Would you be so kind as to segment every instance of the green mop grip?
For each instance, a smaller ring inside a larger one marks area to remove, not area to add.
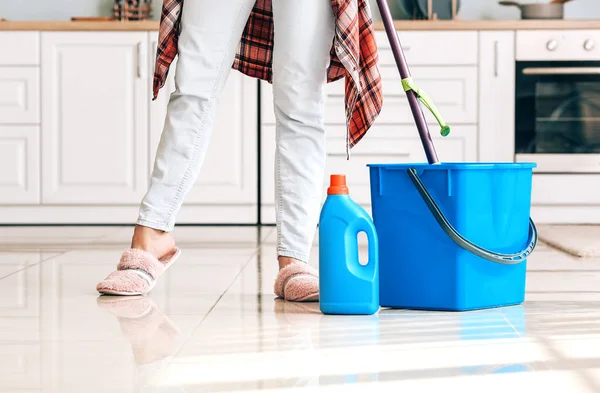
[[[405,92],[410,90],[414,91],[417,96],[422,104],[431,112],[436,119],[441,128],[440,133],[444,137],[450,134],[450,126],[447,125],[443,119],[439,111],[429,96],[415,84],[413,79],[410,77],[402,80],[402,85]]]

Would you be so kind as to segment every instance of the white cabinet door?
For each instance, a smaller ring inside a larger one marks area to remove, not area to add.
[[[515,106],[515,34],[511,31],[496,31],[494,32],[480,32],[479,102],[479,154],[480,160],[495,162],[514,162]]]
[[[148,85],[149,74],[147,58],[147,33],[129,32],[42,32],[42,170],[43,174],[42,193],[44,203],[59,204],[138,204],[146,191],[148,175]]]
[[[0,204],[34,204],[39,203],[40,199],[39,185],[40,181],[40,167],[39,126],[0,126]]]
[[[39,76],[40,70],[36,67],[2,67],[0,73],[0,124],[39,124],[39,109],[40,105],[39,98]]]
[[[255,223],[257,219],[257,192],[258,128],[257,123],[258,115],[257,94],[258,82],[239,73],[232,71],[219,101],[209,147],[199,176],[185,199],[179,222],[206,223]],[[170,94],[175,90],[174,76],[176,72],[176,61],[171,67],[166,85],[162,88],[156,101],[152,103],[150,111],[150,170],[151,170],[163,128]],[[150,60],[153,65],[156,50],[154,33],[150,35],[152,53]],[[189,214],[197,215],[191,218]]]
[[[478,37],[476,31],[396,31],[401,43],[408,63],[411,67],[418,66],[442,66],[477,65],[477,43]],[[376,31],[376,38],[381,65],[390,65],[395,64],[393,53],[385,31]]]

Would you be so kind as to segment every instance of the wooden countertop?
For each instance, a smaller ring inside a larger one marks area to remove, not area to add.
[[[450,30],[567,30],[590,29],[600,29],[600,20],[510,20],[506,21],[490,20],[473,20],[465,21],[456,20],[452,21],[395,21],[396,30],[435,30],[439,31]],[[87,21],[75,22],[67,21],[0,21],[0,31],[9,31],[13,30],[30,31],[153,31],[158,30],[159,22],[155,21],[124,22],[116,21],[105,22]],[[382,22],[375,22],[376,30],[383,30]]]
[[[125,22],[119,21],[79,21],[75,22],[69,21],[0,21],[0,31],[91,31],[151,31],[158,30],[159,26],[159,21],[129,21]]]

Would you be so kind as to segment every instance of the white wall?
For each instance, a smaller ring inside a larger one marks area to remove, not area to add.
[[[520,11],[515,7],[500,6],[496,0],[462,0],[462,3],[460,15],[462,19],[516,19],[520,18]],[[574,0],[565,5],[565,19],[600,19],[600,0]],[[521,3],[536,3],[536,0],[520,0]],[[551,0],[545,0],[540,2],[548,2]]]
[[[12,20],[68,20],[75,16],[108,16],[112,14],[113,0],[0,0],[0,18]],[[154,12],[156,20],[160,15],[160,7],[163,0],[153,0]]]
[[[0,18],[19,20],[67,20],[74,16],[82,16],[111,15],[113,0],[0,0]],[[461,19],[519,19],[519,11],[513,7],[504,7],[497,4],[497,0],[462,0],[460,15]],[[566,5],[566,19],[600,19],[600,0],[574,0]],[[159,18],[162,0],[153,0],[155,18]],[[522,2],[537,2],[534,0],[522,0]],[[397,0],[387,0],[392,4]]]
[[[474,20],[483,19],[505,19],[512,20],[520,18],[520,11],[515,7],[500,6],[497,0],[459,0],[461,4],[459,15],[460,19]],[[600,19],[600,0],[575,0],[565,5],[565,19]],[[370,0],[373,7],[374,18],[378,19],[378,14],[375,0]],[[398,0],[387,0],[393,15],[394,13],[395,5]],[[537,0],[517,0],[522,3],[535,3]],[[551,0],[539,0],[536,2],[548,2]]]

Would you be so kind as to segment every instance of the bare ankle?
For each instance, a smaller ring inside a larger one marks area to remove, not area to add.
[[[299,260],[290,257],[280,256],[278,258],[279,265],[279,269],[282,269],[287,266],[293,263],[300,262]]]
[[[140,225],[136,225],[134,229],[134,237],[138,236],[145,237],[153,237],[159,236],[165,233],[164,231]]]
[[[132,239],[131,248],[139,249],[150,252],[159,258],[171,251],[175,245],[174,239],[170,233],[164,231],[138,225],[136,225]]]

